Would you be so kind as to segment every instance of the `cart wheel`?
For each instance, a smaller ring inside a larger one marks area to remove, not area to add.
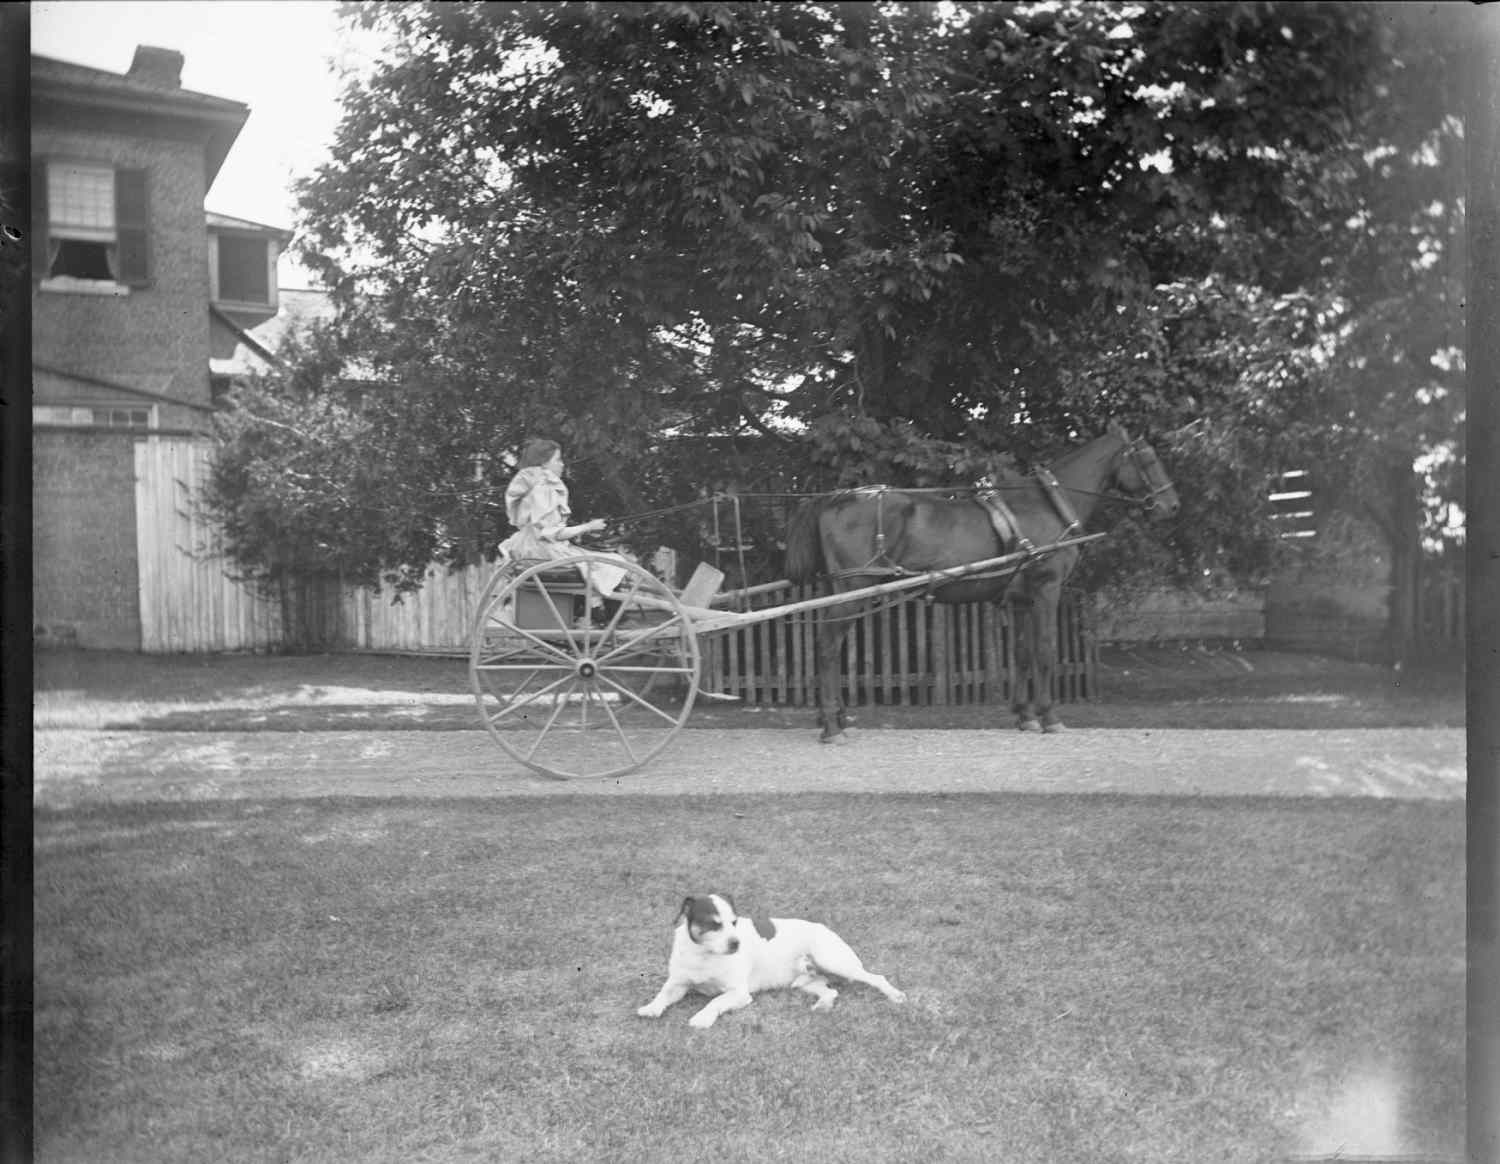
[[[639,565],[585,553],[525,567],[502,567],[491,580],[481,600],[471,641],[470,679],[484,725],[502,749],[531,770],[556,779],[610,778],[633,772],[659,753],[686,721],[697,693],[702,661],[689,612],[667,586]],[[577,626],[599,594],[581,567],[594,561],[625,569],[626,575],[606,602],[603,625]]]

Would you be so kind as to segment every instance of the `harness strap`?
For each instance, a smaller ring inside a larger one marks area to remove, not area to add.
[[[838,580],[857,577],[885,576],[895,578],[913,576],[925,572],[905,568],[890,560],[887,551],[887,537],[884,525],[884,500],[893,487],[884,484],[851,488],[848,493],[860,496],[873,496],[876,502],[874,551],[870,559],[861,567],[829,572],[829,577]]]
[[[998,488],[978,489],[974,495],[976,499],[986,511],[991,523],[1000,539],[1000,543],[1002,547],[1014,544],[1029,553],[1035,549],[1034,544],[1024,534],[1012,510],[1003,499]]]
[[[1059,540],[1067,537],[1081,527],[1081,523],[1069,501],[1063,488],[1051,470],[1041,465],[1034,472],[1057,513],[1066,526],[1059,536]]]

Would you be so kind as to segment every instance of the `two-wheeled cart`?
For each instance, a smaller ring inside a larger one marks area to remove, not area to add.
[[[1012,573],[1041,556],[1105,536],[1093,533],[962,565],[895,577],[886,582],[748,612],[721,608],[748,592],[694,593],[694,582],[679,593],[637,563],[585,552],[551,561],[503,563],[488,583],[477,610],[470,651],[471,683],[484,726],[504,751],[535,773],[557,779],[613,778],[637,770],[659,753],[684,725],[698,695],[702,664],[700,638],[762,622],[887,596],[933,589],[958,578]],[[625,568],[625,577],[603,601],[588,572],[595,563]]]

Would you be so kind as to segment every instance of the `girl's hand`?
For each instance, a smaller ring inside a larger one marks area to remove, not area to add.
[[[607,523],[602,519],[594,519],[587,523],[584,528],[584,532],[603,532],[607,527]]]

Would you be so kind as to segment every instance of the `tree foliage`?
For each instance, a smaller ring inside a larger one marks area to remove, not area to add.
[[[634,513],[681,502],[729,477],[743,490],[962,481],[996,458],[1023,468],[1118,417],[1156,442],[1185,495],[1182,519],[1163,535],[1129,528],[1092,560],[1102,574],[1145,567],[1176,578],[1251,579],[1265,572],[1275,545],[1264,501],[1277,470],[1316,464],[1333,493],[1369,497],[1390,517],[1396,470],[1429,453],[1433,487],[1450,497],[1463,392],[1456,273],[1463,189],[1452,30],[1385,5],[1285,3],[1074,4],[424,4],[349,6],[349,21],[384,34],[389,49],[366,75],[351,79],[332,160],[303,186],[304,252],[340,298],[345,337],[401,394],[356,423],[385,425],[378,447],[417,527],[480,530],[479,544],[504,535],[483,492],[504,486],[509,451],[534,432],[568,445],[580,513]],[[351,520],[328,544],[394,566],[431,549],[461,551],[463,539],[382,540]],[[461,468],[469,493],[443,488]]]

